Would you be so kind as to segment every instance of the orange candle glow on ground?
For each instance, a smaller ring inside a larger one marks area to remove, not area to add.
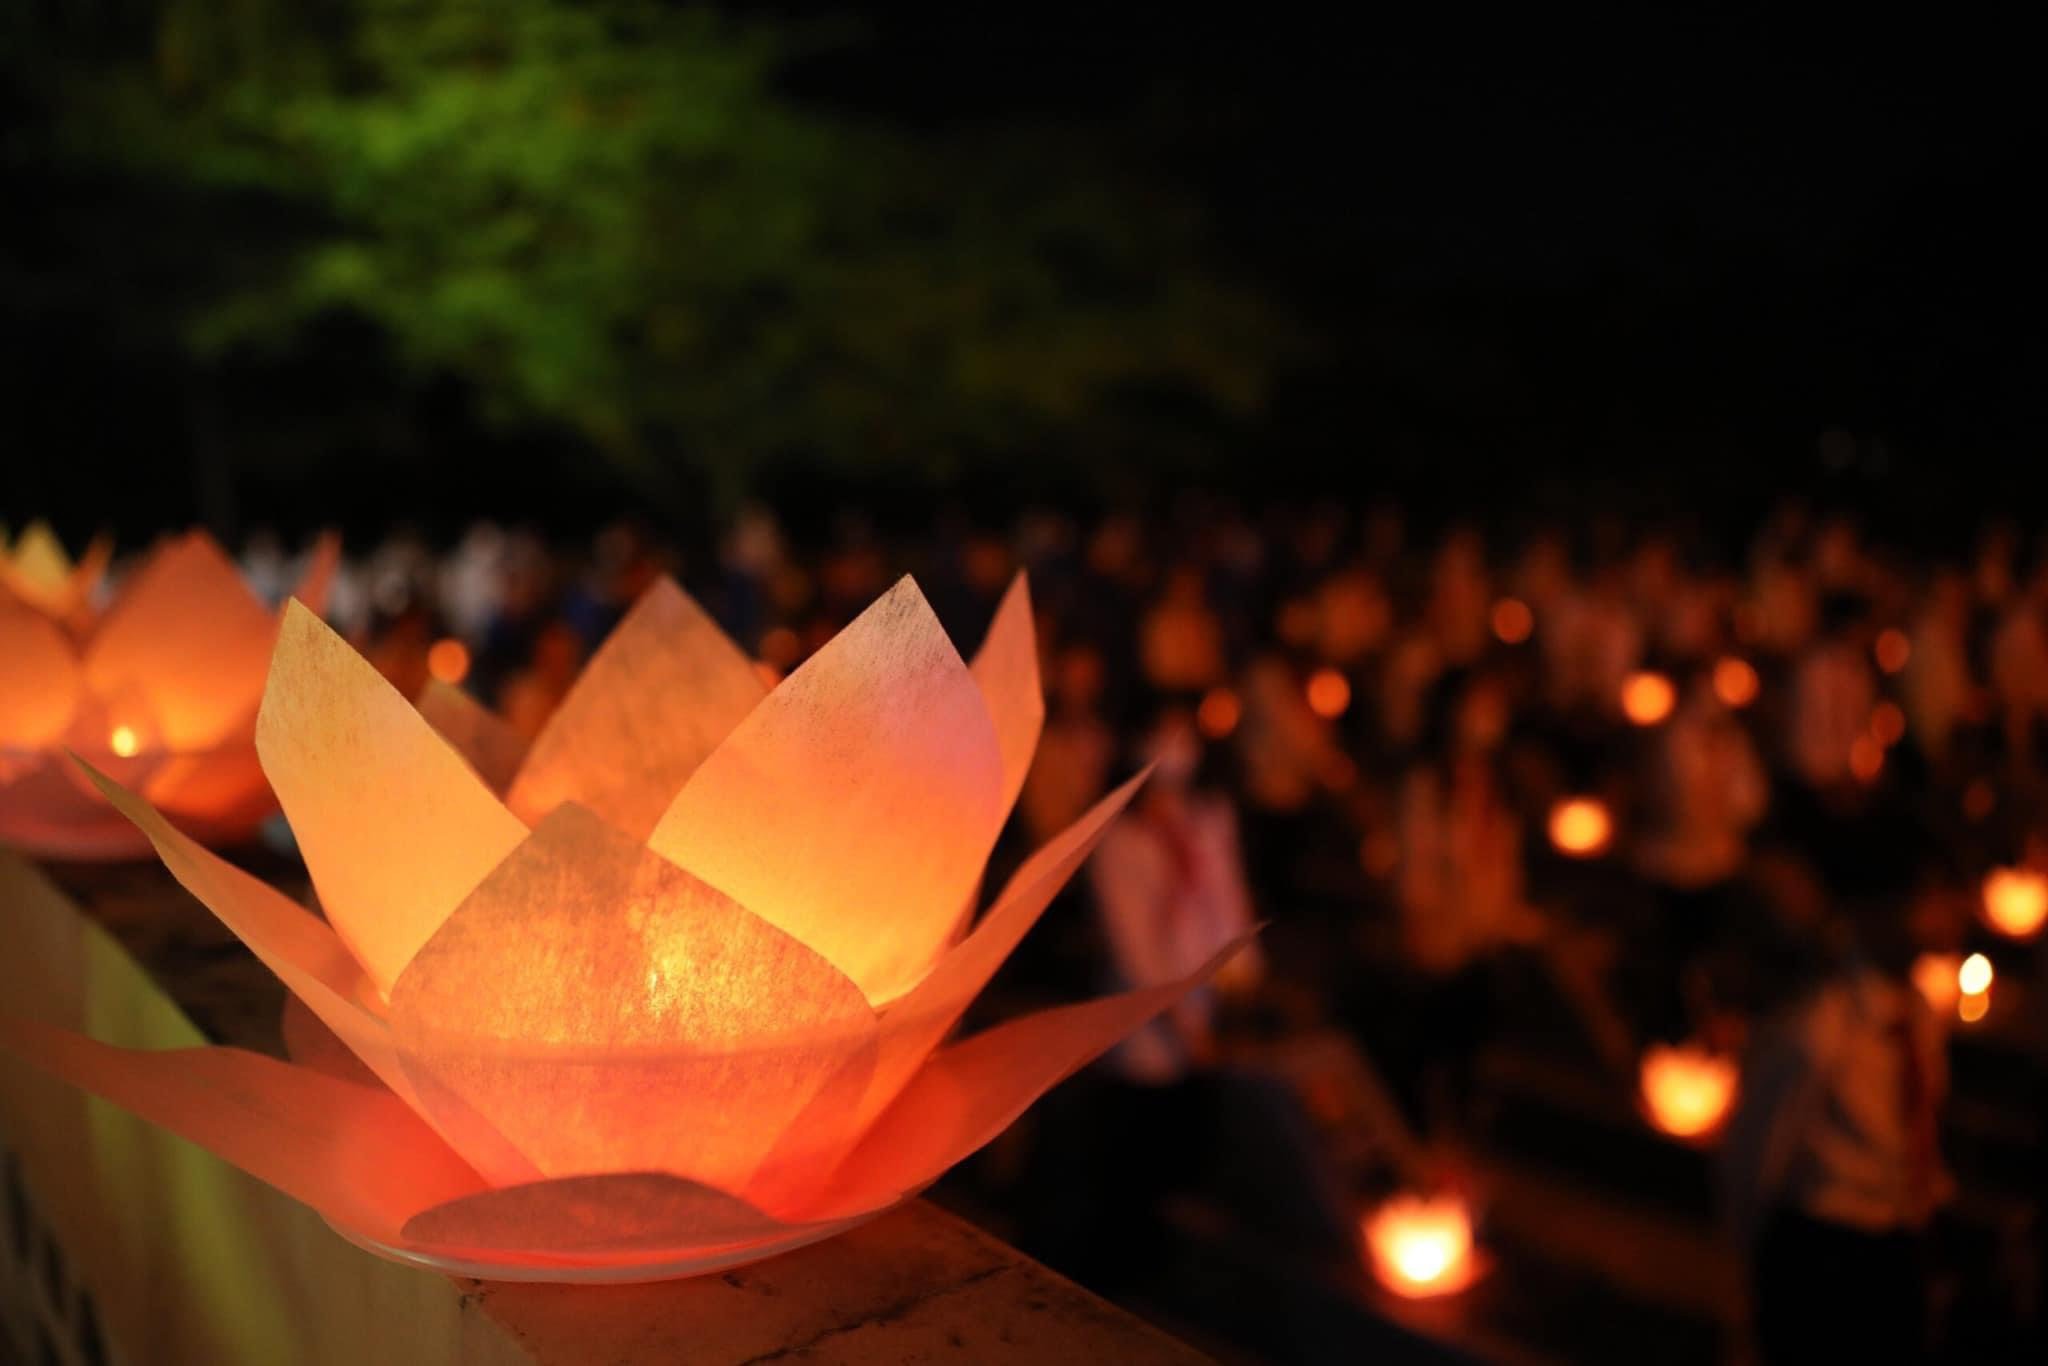
[[[1961,993],[1959,982],[1960,958],[1955,953],[1929,952],[1921,953],[1914,961],[1911,972],[1913,982],[1932,1010],[1939,1014],[1945,1014],[1955,1008]]]
[[[1986,876],[1982,889],[1982,901],[1985,920],[1998,932],[2015,939],[2030,939],[2037,935],[2048,918],[2048,878],[2036,870],[2019,868],[1995,868]]]
[[[1622,686],[1621,703],[1624,714],[1632,724],[1645,727],[1657,725],[1669,717],[1675,707],[1676,691],[1670,679],[1663,674],[1652,671],[1638,671],[1628,676]]]
[[[1211,690],[1204,696],[1197,710],[1197,724],[1203,735],[1212,740],[1221,740],[1233,733],[1241,718],[1241,705],[1237,696],[1231,689],[1220,687]]]
[[[1612,821],[1605,804],[1592,797],[1572,797],[1560,801],[1552,808],[1547,825],[1552,845],[1560,852],[1572,857],[1589,858],[1597,856],[1606,850],[1612,838]]]
[[[1881,671],[1887,674],[1897,674],[1904,670],[1911,657],[1911,643],[1906,633],[1896,628],[1885,628],[1876,638],[1873,649],[1876,661]]]
[[[1734,1061],[1691,1045],[1659,1046],[1647,1049],[1641,1062],[1640,1081],[1645,1110],[1658,1129],[1677,1138],[1695,1139],[1710,1135],[1722,1123],[1734,1099],[1739,1077]]]
[[[1534,618],[1530,607],[1519,599],[1508,597],[1500,600],[1494,605],[1491,616],[1491,624],[1496,638],[1504,644],[1515,645],[1527,641],[1533,632]]]
[[[1351,687],[1342,673],[1332,668],[1322,668],[1312,674],[1307,683],[1306,696],[1309,707],[1318,716],[1328,720],[1333,720],[1343,715],[1351,702]]]
[[[466,677],[471,665],[470,653],[462,641],[454,638],[444,638],[435,642],[428,651],[427,664],[430,677],[450,686],[460,684]]]
[[[1715,695],[1725,706],[1735,709],[1747,707],[1757,698],[1760,690],[1760,680],[1753,666],[1739,656],[1723,656],[1715,665],[1712,678]]]
[[[1363,1231],[1374,1272],[1384,1288],[1403,1297],[1420,1298],[1450,1294],[1466,1288],[1475,1277],[1476,1268],[1470,1214],[1463,1202],[1452,1196],[1430,1197],[1402,1195],[1392,1198],[1365,1217]]]

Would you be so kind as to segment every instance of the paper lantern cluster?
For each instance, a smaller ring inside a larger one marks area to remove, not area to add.
[[[291,1064],[223,1047],[142,1055],[0,1016],[0,1046],[211,1149],[316,1209],[350,1238],[400,1260],[535,1279],[635,1278],[710,1269],[816,1239],[899,1202],[999,1133],[1037,1096],[1205,979],[1239,944],[1179,980],[1017,1019],[950,1046],[945,1037],[1136,790],[1134,778],[1032,856],[975,920],[983,866],[1032,757],[1044,715],[1028,593],[1013,585],[977,658],[963,663],[915,585],[906,578],[770,692],[748,658],[672,583],[656,584],[625,617],[530,748],[457,690],[433,684],[416,709],[305,607],[288,605],[255,725],[255,749],[304,853],[325,921],[206,850],[118,770],[95,765],[96,788],[146,835],[171,871],[279,976],[295,998],[285,1021]]]

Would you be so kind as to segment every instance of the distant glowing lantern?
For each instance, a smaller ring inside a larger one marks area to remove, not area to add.
[[[1896,628],[1887,628],[1880,632],[1874,643],[1874,654],[1880,670],[1887,674],[1897,674],[1904,670],[1911,657],[1911,642],[1906,633]]]
[[[1595,857],[1605,852],[1612,838],[1612,821],[1605,804],[1592,797],[1571,797],[1554,804],[1549,816],[1548,827],[1551,843],[1560,853],[1579,858]]]
[[[1718,1128],[1731,1107],[1737,1087],[1738,1073],[1734,1061],[1694,1046],[1659,1046],[1646,1050],[1640,1066],[1642,1097],[1646,1112],[1658,1129],[1677,1138],[1694,1139],[1704,1138]]]
[[[1529,606],[1518,598],[1509,597],[1501,599],[1494,605],[1491,616],[1492,628],[1496,637],[1504,644],[1515,645],[1527,641],[1533,632],[1534,616]]]
[[[1964,996],[1981,996],[1988,993],[1994,981],[1994,970],[1991,961],[1983,953],[1973,953],[1963,960],[1957,972],[1957,987]]]
[[[1955,1007],[1961,994],[1960,979],[1960,960],[1957,954],[1930,951],[1920,954],[1913,963],[1911,973],[1914,984],[1928,1004],[1938,1014],[1945,1014]]]
[[[49,524],[39,521],[29,525],[11,545],[0,531],[0,610],[11,604],[28,609],[74,629],[90,624],[90,600],[105,573],[111,554],[111,543],[103,538],[95,540],[75,565]]]
[[[1469,1210],[1463,1202],[1451,1196],[1431,1198],[1415,1195],[1395,1196],[1365,1216],[1363,1231],[1375,1276],[1387,1290],[1410,1299],[1454,1294],[1471,1284],[1477,1272]]]
[[[1233,733],[1241,718],[1241,705],[1236,694],[1230,688],[1218,687],[1209,691],[1202,699],[1197,710],[1197,724],[1202,733],[1211,740],[1221,740]]]
[[[2031,868],[1996,868],[1989,873],[1983,882],[1982,901],[1985,919],[1994,929],[2011,938],[2024,940],[2034,937],[2048,920],[2048,878]]]
[[[1651,671],[1639,671],[1629,675],[1623,684],[1620,700],[1624,714],[1633,724],[1646,727],[1659,724],[1669,717],[1675,706],[1676,692],[1672,681],[1663,674]]]
[[[1880,745],[1888,747],[1898,743],[1905,735],[1907,723],[1903,710],[1896,702],[1882,701],[1873,708],[1870,718],[1870,734]]]
[[[444,638],[435,642],[429,649],[427,656],[427,667],[431,677],[450,686],[459,685],[466,677],[470,668],[470,652],[461,640],[453,638]]]
[[[146,855],[148,842],[104,800],[66,753],[115,769],[187,832],[213,843],[248,838],[275,806],[254,751],[254,719],[279,618],[255,597],[219,546],[201,532],[165,541],[127,578],[103,613],[68,591],[41,602],[21,588],[19,566],[11,563],[0,584],[0,841],[46,857],[118,859]],[[322,603],[339,553],[333,538],[322,538],[299,594],[316,607]],[[53,550],[38,553],[43,585],[53,582]]]
[[[963,663],[917,587],[906,578],[771,692],[713,620],[668,580],[655,583],[607,639],[496,795],[485,754],[518,744],[458,690],[431,684],[418,712],[309,610],[287,607],[256,727],[261,760],[302,849],[325,919],[213,856],[110,776],[97,788],[148,836],[170,869],[272,968],[294,995],[284,1031],[296,1065],[225,1048],[127,1053],[0,1012],[0,1050],[149,1117],[310,1204],[354,1242],[404,1261],[535,1279],[652,1279],[731,1265],[829,1236],[909,1197],[992,1138],[1043,1091],[1192,990],[1247,943],[1241,936],[1181,979],[1016,1020],[946,1046],[961,1017],[1135,792],[1130,780],[1026,862],[981,916],[964,918],[1036,747],[1044,711],[1027,589],[1015,582],[977,658]],[[381,1086],[335,1082],[337,1064],[373,1074]]]
[[[1965,1023],[1974,1024],[1985,1018],[1989,1009],[1990,993],[1986,992],[1964,995],[1957,1003],[1958,1016]]]
[[[1318,716],[1331,721],[1339,717],[1348,709],[1351,699],[1351,686],[1341,672],[1332,668],[1322,668],[1313,673],[1307,683],[1306,696],[1310,709]]]
[[[1747,707],[1757,698],[1760,690],[1760,681],[1755,668],[1740,656],[1729,655],[1721,658],[1715,663],[1712,678],[1715,695],[1725,706],[1736,709]]]

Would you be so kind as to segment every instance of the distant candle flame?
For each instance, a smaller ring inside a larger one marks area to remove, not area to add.
[[[1630,675],[1624,682],[1621,695],[1622,710],[1629,721],[1639,726],[1653,726],[1667,719],[1675,707],[1676,692],[1671,680],[1663,674],[1650,671],[1640,671]]]
[[[1737,1088],[1738,1072],[1733,1061],[1695,1046],[1655,1046],[1646,1051],[1639,1070],[1644,1103],[1652,1122],[1665,1133],[1682,1138],[1700,1138],[1715,1131],[1729,1110]]]
[[[1725,706],[1737,709],[1750,705],[1760,693],[1760,680],[1754,667],[1740,657],[1731,655],[1722,657],[1716,664],[1713,673],[1713,685],[1716,695]]]
[[[1879,667],[1885,674],[1897,674],[1905,668],[1911,656],[1911,643],[1909,637],[1902,631],[1896,628],[1887,628],[1879,633],[1874,645],[1874,653]]]
[[[1987,994],[1993,983],[1995,977],[1993,966],[1987,956],[1981,953],[1973,953],[1961,963],[1957,975],[1957,985],[1963,996],[1981,996]]]
[[[432,644],[427,655],[427,667],[431,676],[442,683],[452,686],[461,683],[469,672],[471,660],[469,651],[462,641],[452,638],[444,638]]]
[[[1574,797],[1562,800],[1553,807],[1549,820],[1549,834],[1554,847],[1560,852],[1573,857],[1590,858],[1604,852],[1612,838],[1612,821],[1605,804],[1592,797]]]
[[[1982,894],[1985,919],[1995,929],[2011,938],[2028,939],[2034,937],[2048,920],[2048,877],[2030,869],[1998,868],[1991,871],[1984,881]]]
[[[1348,709],[1351,698],[1351,686],[1340,671],[1329,668],[1316,670],[1307,683],[1307,703],[1317,716],[1331,720],[1338,718]]]
[[[1954,953],[1926,952],[1917,957],[1912,968],[1912,980],[1930,1007],[1938,1014],[1945,1013],[1956,1006],[1961,990],[1959,983],[1960,958]]]
[[[1498,601],[1492,610],[1491,623],[1495,635],[1502,643],[1511,645],[1523,643],[1532,635],[1534,623],[1533,613],[1527,604],[1516,598],[1508,597]]]
[[[109,733],[109,748],[115,755],[125,758],[134,757],[141,749],[140,737],[134,728],[126,725],[117,725]]]
[[[1211,690],[1203,698],[1197,710],[1197,723],[1203,734],[1211,740],[1224,739],[1235,730],[1241,717],[1241,705],[1235,693],[1229,688],[1219,687]]]
[[[1475,1273],[1470,1216],[1464,1204],[1454,1197],[1427,1198],[1411,1194],[1393,1197],[1366,1217],[1363,1229],[1376,1275],[1385,1288],[1404,1297],[1419,1298],[1454,1293],[1470,1284]]]

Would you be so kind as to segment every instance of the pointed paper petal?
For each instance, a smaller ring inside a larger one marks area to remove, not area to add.
[[[915,584],[906,577],[790,676],[740,723],[677,796],[648,843],[657,850],[820,952],[860,985],[871,1001],[887,1001],[919,981],[946,944],[962,907],[970,898],[1002,820],[1002,754],[979,691]]]
[[[473,770],[372,667],[302,604],[289,602],[255,730],[263,767],[288,817],[329,920],[381,993],[387,994],[405,965],[474,886],[525,838],[525,828],[491,793]]]
[[[431,679],[420,693],[416,709],[427,722],[465,758],[494,793],[502,794],[508,789],[527,753],[528,740],[462,688]]]
[[[29,1066],[95,1094],[198,1145],[348,1228],[382,1241],[393,1241],[411,1214],[483,1188],[481,1180],[407,1107],[387,1092],[358,1086],[239,1049],[216,1047],[154,1051],[116,1048],[40,1022],[0,1014],[0,1047]]]
[[[71,643],[54,623],[36,612],[0,600],[0,678],[0,748],[38,749],[56,742],[69,727],[78,704],[82,676],[79,661]]]
[[[1002,809],[1007,814],[1014,805],[1034,755],[1043,725],[1045,708],[1038,663],[1038,648],[1027,578],[1021,571],[1008,588],[982,645],[970,666],[996,731],[1004,769]]]
[[[411,1247],[599,1258],[671,1248],[707,1249],[784,1235],[792,1229],[733,1195],[662,1172],[633,1172],[568,1177],[470,1194],[412,1216],[402,1233]]]
[[[1174,982],[1029,1015],[1000,1025],[936,1055],[864,1138],[832,1181],[831,1193],[809,1217],[825,1220],[879,1208],[926,1184],[992,1140],[1041,1095],[1207,979],[1253,937],[1247,933],[1226,946],[1197,971]]]
[[[84,659],[87,684],[97,696],[110,699],[130,691],[146,700],[158,743],[173,749],[205,749],[245,724],[260,693],[274,632],[274,622],[217,544],[203,533],[191,533],[158,549],[123,589],[93,635]]]
[[[666,577],[649,587],[605,641],[537,737],[508,794],[508,806],[530,825],[564,801],[579,801],[637,840],[644,840],[693,772],[767,693],[748,659],[701,608]]]
[[[460,905],[401,976],[391,997],[392,1025],[408,1070],[472,1106],[545,1174],[557,1176],[626,1170],[662,1170],[737,1191],[780,1132],[848,1058],[870,1044],[874,1015],[858,988],[819,955],[574,803],[561,806]],[[420,1088],[431,1113],[437,1098]]]
[[[280,1029],[286,1056],[294,1064],[345,1081],[370,1087],[385,1084],[297,995],[287,992],[282,1006]]]
[[[340,563],[341,541],[335,532],[323,532],[316,540],[308,559],[308,565],[298,585],[291,594],[317,615],[324,615],[335,575]]]

